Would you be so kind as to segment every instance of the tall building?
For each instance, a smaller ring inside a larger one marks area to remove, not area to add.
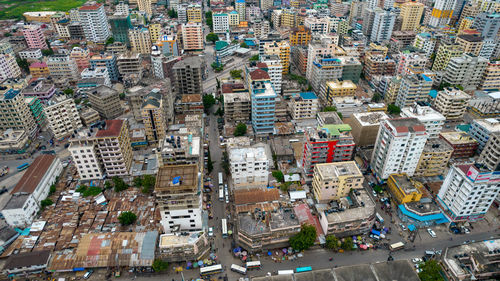
[[[401,9],[400,16],[402,20],[401,27],[401,31],[415,31],[420,25],[420,21],[422,17],[424,11],[425,5],[421,3],[414,1],[409,1],[411,2],[406,2],[401,5]]]
[[[420,182],[413,180],[403,173],[404,174],[391,174],[388,179],[387,184],[388,189],[391,193],[392,197],[398,205],[413,202],[417,202],[421,200],[422,194],[421,190],[423,186]]]
[[[362,112],[360,113],[355,113],[346,121],[352,128],[352,133],[355,143],[359,146],[373,146],[376,140],[380,125],[381,120],[390,118],[383,112]]]
[[[462,56],[463,52],[463,50],[461,46],[457,44],[449,44],[442,42],[438,48],[434,62],[432,68],[433,71],[441,71],[445,69],[448,65],[451,58],[458,57]]]
[[[229,93],[223,93],[224,108],[224,117],[227,123],[232,122],[237,123],[242,122],[244,123],[250,121],[251,111],[251,102],[249,93],[245,90],[243,88],[241,92],[234,91]]]
[[[443,174],[446,170],[454,150],[452,146],[442,138],[433,138],[427,140],[416,169],[414,175],[416,177],[426,177],[439,176]]]
[[[204,49],[204,45],[203,28],[201,23],[187,23],[182,25],[182,35],[183,49],[186,51],[199,51]]]
[[[166,133],[166,129],[165,116],[163,110],[164,108],[162,94],[152,91],[145,97],[141,109],[142,120],[145,127],[146,135],[147,139],[149,143],[158,143],[162,141],[165,137]]]
[[[150,38],[151,42],[153,45],[157,43],[160,38],[162,34],[162,25],[159,23],[152,23],[148,25],[149,35],[150,33]]]
[[[350,193],[352,189],[362,189],[363,187],[364,176],[359,169],[355,161],[344,161],[346,162],[327,163],[317,164],[314,168],[314,174],[312,182],[312,186],[316,200],[320,203],[328,203],[334,200],[338,200],[345,197]]]
[[[94,55],[91,57],[89,61],[92,68],[102,67],[106,67],[108,71],[109,77],[111,81],[118,81],[119,77],[119,73],[116,58],[116,56],[112,54],[108,54],[104,53],[105,54],[100,54]]]
[[[123,14],[128,16],[129,14],[129,5],[123,1],[120,1],[115,7],[115,13],[118,13]]]
[[[137,4],[139,12],[140,11],[142,11],[146,13],[148,18],[150,18],[152,15],[152,9],[151,4],[152,6],[151,0],[137,0]]]
[[[229,26],[231,27],[235,27],[235,28],[239,26],[240,21],[238,12],[233,10],[234,11],[229,12],[228,16],[229,18]]]
[[[261,61],[256,66],[266,71],[269,75],[271,79],[271,83],[276,93],[281,93],[282,89],[283,66],[282,66],[280,58],[276,55],[264,55],[260,57]]]
[[[48,46],[42,31],[41,27],[37,25],[25,25],[22,31],[26,41],[28,47],[34,49],[48,49]]]
[[[174,80],[173,83],[174,87],[174,91],[179,95],[192,94],[203,94],[203,79],[205,68],[205,63],[201,57],[193,56],[191,57],[186,57],[176,63],[173,67]]]
[[[55,139],[60,139],[70,136],[74,131],[79,129],[83,126],[74,101],[71,99],[61,95],[62,96],[55,96],[50,100],[47,101],[44,107],[44,111],[47,122],[50,129]]]
[[[51,77],[56,80],[59,79],[67,79],[71,81],[76,81],[80,78],[80,74],[78,70],[78,67],[74,59],[68,55],[64,54],[55,54],[48,57],[47,62],[47,66],[48,66]]]
[[[477,162],[482,164],[486,166],[489,170],[494,171],[498,171],[500,168],[500,132],[496,132],[491,134],[484,148],[481,153]]]
[[[422,74],[414,74],[410,75],[405,75],[402,79],[398,94],[396,98],[395,105],[401,108],[406,107],[413,105],[416,102],[422,102],[427,100],[430,91],[432,87],[432,79]]]
[[[310,30],[311,33],[316,34],[326,34],[330,33],[331,28],[330,26],[330,22],[329,18],[323,17],[317,17],[309,16],[311,17],[307,17],[304,21],[304,27]]]
[[[462,118],[467,108],[468,103],[471,98],[468,94],[456,88],[446,88],[441,91],[439,91],[433,104],[437,111],[439,111],[447,120],[454,119],[458,119]]]
[[[500,29],[500,14],[498,13],[488,14],[490,13],[480,13],[475,19],[473,24],[473,28],[480,32],[482,37],[486,39],[491,39],[496,40],[498,37],[498,33]]]
[[[424,125],[415,118],[398,118],[394,119],[389,119],[381,121],[381,125],[374,148],[370,164],[372,170],[379,181],[385,181],[391,174],[400,173],[404,173],[413,176],[428,137]]]
[[[309,80],[313,89],[316,93],[320,93],[322,88],[325,87],[325,83],[337,80],[342,78],[342,71],[343,69],[341,60],[337,58],[332,57],[329,55],[317,55],[313,64],[311,74],[311,79]]]
[[[441,187],[437,196],[438,201],[447,216],[453,221],[474,221],[483,218],[486,213],[493,202],[497,197],[500,190],[500,185],[497,174],[489,170],[484,169],[480,164],[466,164],[462,165],[458,164],[451,167]]]
[[[224,34],[230,29],[229,16],[227,13],[215,13],[212,15],[213,23],[213,32],[217,34]]]
[[[19,90],[9,89],[0,96],[0,130],[4,131],[8,129],[21,130],[31,137],[34,137],[38,131],[37,124],[34,120],[29,108],[27,104],[25,103],[24,96]]]
[[[308,28],[304,26],[300,26],[291,30],[290,37],[289,41],[291,46],[307,46],[311,40],[311,30]]]
[[[290,65],[290,45],[288,41],[284,40],[278,42],[273,40],[267,41],[261,40],[259,47],[259,54],[261,57],[265,55],[277,55],[279,58],[283,68],[283,75],[288,74]]]
[[[451,58],[449,63],[445,70],[443,77],[443,81],[448,83],[452,85],[460,85],[466,90],[474,90],[478,87],[480,83],[486,68],[488,66],[489,60],[485,58],[481,57],[474,56],[469,54],[465,54],[460,57]]]
[[[229,150],[229,160],[232,179],[235,187],[243,186],[246,188],[249,186],[258,186],[265,187],[268,185],[269,165],[269,160],[266,154],[265,147],[263,146],[255,146],[251,147],[243,147],[233,148]]]
[[[372,29],[371,30],[370,40],[373,42],[384,42],[390,40],[394,26],[396,18],[396,14],[390,10],[386,10],[376,9],[375,11]]]
[[[331,106],[334,104],[333,99],[340,96],[354,96],[357,88],[357,86],[349,80],[343,81],[335,80],[337,81],[327,81],[322,87],[320,93],[320,97],[324,106]]]
[[[466,54],[471,54],[475,56],[478,56],[483,46],[484,42],[484,38],[480,36],[468,34],[460,34],[462,35],[458,35],[455,41],[462,49]]]
[[[269,74],[263,70],[257,69],[248,73],[248,69],[246,69],[246,78],[251,97],[252,111],[251,115],[252,125],[255,133],[259,135],[272,134],[274,133],[276,99],[277,95],[272,86]]]
[[[434,4],[429,22],[429,25],[433,27],[437,27],[448,24],[451,17],[453,13],[454,5],[455,7],[456,0],[435,0]]]
[[[88,41],[97,42],[105,42],[111,35],[108,25],[106,14],[103,4],[99,3],[93,3],[93,4],[81,6],[79,9],[79,16],[80,20],[85,36]]]
[[[109,18],[109,22],[111,27],[111,31],[113,35],[114,40],[118,42],[121,42],[129,46],[130,44],[128,32],[133,27],[130,20],[130,16],[128,14],[116,13]]]
[[[441,131],[444,125],[446,118],[440,113],[432,108],[429,103],[421,102],[417,102],[409,107],[405,107],[401,109],[401,117],[414,118],[418,119],[425,126],[427,134],[429,135],[428,139],[434,138],[438,138]]]
[[[238,12],[240,21],[246,21],[246,5],[245,0],[236,0],[235,3],[235,10]]]
[[[492,90],[499,89],[500,87],[500,63],[498,62],[492,62],[494,63],[489,63],[487,67],[486,68],[480,83],[480,89],[483,90]]]
[[[473,138],[477,140],[479,144],[478,151],[481,152],[486,145],[490,137],[494,134],[500,133],[500,119],[496,118],[489,118],[485,119],[476,119],[472,121],[469,131],[469,133]]]
[[[70,145],[68,149],[71,154],[81,180],[96,180],[118,176],[120,177],[129,175],[132,162],[132,151],[127,120],[106,120],[105,122],[101,122],[98,128],[80,130],[73,134],[69,141]]]
[[[192,4],[187,7],[186,12],[187,18],[187,22],[191,22],[202,23],[203,18],[202,15],[202,9],[201,5],[196,4]]]
[[[313,63],[317,55],[328,55],[335,56],[335,53],[338,47],[335,38],[331,37],[324,37],[318,42],[314,42],[316,41],[311,42],[308,46],[307,55],[307,60],[306,77],[309,81],[311,79]]]
[[[17,64],[15,56],[11,54],[0,54],[0,80],[4,80],[10,78],[16,78],[20,76],[21,75],[21,71],[19,65]]]
[[[302,92],[292,97],[290,103],[290,108],[292,119],[296,120],[303,119],[310,119],[315,118],[317,113],[319,110],[319,101],[316,95],[312,92]]]
[[[155,77],[161,79],[165,78],[165,76],[163,68],[163,62],[164,56],[159,49],[157,45],[153,45],[152,47],[151,56],[151,62],[153,70],[153,73]]]
[[[130,42],[131,50],[134,52],[142,54],[150,54],[151,52],[151,45],[152,47],[151,41],[150,34],[148,29],[144,27],[140,28],[138,28],[130,29],[128,34]]]
[[[92,108],[96,110],[102,118],[107,119],[113,119],[118,117],[123,113],[123,109],[119,98],[119,94],[116,90],[106,86],[100,86],[88,92],[88,98]]]

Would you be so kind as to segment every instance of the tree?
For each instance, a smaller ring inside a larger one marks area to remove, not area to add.
[[[141,192],[146,194],[150,193],[153,189],[156,181],[156,179],[154,176],[150,175],[145,175],[143,179],[142,180],[142,188]]]
[[[105,187],[105,189],[111,189],[112,187],[112,185],[110,181],[106,181],[104,185]]]
[[[428,261],[422,264],[421,263],[420,269],[423,269],[422,270],[418,275],[421,281],[444,281],[445,279],[440,275],[441,268],[437,261],[435,260],[428,260]]]
[[[272,176],[279,182],[284,183],[284,176],[282,172],[283,171],[277,170],[272,172]]]
[[[54,54],[54,51],[53,50],[49,48],[50,49],[46,49],[42,50],[42,55],[45,56],[49,56]]]
[[[341,244],[341,248],[346,251],[348,251],[352,250],[354,243],[353,244],[353,239],[351,237],[348,237],[344,238],[344,239]]]
[[[331,106],[325,106],[327,107],[323,108],[322,112],[333,112],[338,110],[335,108],[336,107]]]
[[[250,63],[251,62],[255,61],[259,61],[259,55],[253,55],[253,56],[249,58]]]
[[[169,11],[168,9],[168,14],[170,18],[178,18],[178,14],[174,9],[170,9]]]
[[[248,48],[248,45],[244,42],[243,41],[240,45],[241,48]]]
[[[128,189],[129,186],[123,181],[124,180],[120,178],[116,176],[112,178],[113,184],[114,184],[114,188],[115,192],[120,192],[124,190]]]
[[[106,41],[105,46],[106,44],[106,46],[114,43],[115,42],[114,37],[109,37]]]
[[[137,215],[130,211],[124,211],[126,212],[122,212],[119,216],[118,219],[123,227],[124,226],[125,226],[133,224],[137,219]]]
[[[210,109],[215,103],[216,102],[214,96],[211,94],[205,94],[202,99],[205,112],[206,113],[208,113]]]
[[[236,70],[232,70],[231,69],[230,74],[233,79],[240,79],[242,78],[242,74],[243,70],[235,69]]]
[[[11,33],[7,32],[5,34],[4,32],[4,37],[10,37],[13,35]]]
[[[212,13],[213,12],[209,11],[205,13],[206,24],[209,26],[210,30],[213,30],[213,24]]]
[[[166,262],[160,259],[155,259],[152,265],[153,270],[156,272],[160,272],[165,271],[168,267],[168,262]]]
[[[50,196],[56,192],[56,185],[54,184],[53,183],[50,187],[49,192],[49,196]]]
[[[376,103],[380,101],[382,98],[382,97],[379,93],[375,93],[372,97],[371,101]]]
[[[395,104],[391,104],[389,105],[388,105],[387,109],[388,113],[392,114],[393,115],[398,115],[401,111],[401,109],[397,106]]]
[[[63,93],[68,96],[71,96],[72,97],[74,93],[74,90],[70,88],[65,88],[67,89],[63,90]]]
[[[339,239],[334,235],[332,234],[333,235],[328,235],[326,238],[326,246],[328,249],[332,249],[332,250],[336,251],[339,249],[340,243]]]
[[[219,107],[215,113],[215,115],[219,115],[221,118],[224,114],[224,111]]]
[[[142,187],[142,177],[137,177],[133,179],[133,182],[134,186],[140,188],[138,187]]]
[[[29,68],[29,64],[27,60],[28,59],[22,59],[18,57],[16,57],[16,61],[19,66],[24,72],[29,73],[30,73]]]
[[[221,167],[222,167],[226,175],[229,175],[230,171],[230,167],[228,154],[225,150],[223,153],[223,158],[221,163]]]
[[[218,64],[219,63],[213,62],[211,65],[211,67],[216,71],[214,72],[218,72],[223,71],[223,66]]]
[[[213,163],[211,159],[211,156],[210,149],[208,149],[208,154],[207,169],[210,174],[213,170]]]
[[[53,204],[53,201],[49,198],[47,198],[45,199],[40,202],[42,210],[43,209],[44,209],[49,206]]]
[[[246,124],[242,123],[238,123],[234,131],[234,136],[236,137],[240,136],[244,136],[247,132],[247,128]]]
[[[289,239],[289,242],[293,249],[300,251],[306,250],[313,246],[315,241],[316,241],[316,230],[314,226],[306,224],[303,224],[299,233],[293,236]]]
[[[343,117],[343,116],[341,112],[337,112],[337,114],[341,120]]]
[[[210,42],[214,43],[219,40],[219,38],[217,34],[213,33],[209,33],[208,35],[207,33],[206,40],[206,41],[210,41]]]
[[[447,82],[443,81],[442,81],[439,86],[438,89],[440,91],[444,89],[445,88],[447,88],[451,86],[451,84]]]

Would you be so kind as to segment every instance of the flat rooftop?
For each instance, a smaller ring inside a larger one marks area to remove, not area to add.
[[[231,93],[225,93],[223,94],[224,98],[224,102],[226,105],[226,103],[245,102],[250,102],[250,96],[248,92],[233,92]]]
[[[335,89],[339,89],[350,88],[356,89],[357,87],[352,81],[348,80],[343,80],[345,81],[329,81],[326,83],[327,87],[329,87],[335,90]]]
[[[362,113],[353,113],[352,118],[356,119],[362,126],[379,126],[381,120],[389,119],[389,117],[386,113],[382,112],[364,112]]]
[[[416,118],[423,122],[430,121],[443,121],[447,119],[442,115],[442,114],[435,110],[430,106],[427,106],[415,105],[410,107],[406,107],[401,110],[402,116],[413,118]]]
[[[432,138],[427,140],[426,144],[425,144],[423,152],[426,153],[447,152],[453,152],[453,147],[447,142],[444,139],[440,138]]]
[[[448,248],[444,251],[445,255],[443,262],[453,275],[457,276],[458,275],[464,276],[464,280],[469,280],[471,272],[479,279],[493,277],[495,272],[498,277],[499,271],[499,264],[498,259],[500,248],[500,239],[495,239],[460,245]],[[493,274],[489,276],[488,274]]]
[[[473,121],[475,123],[484,128],[491,133],[498,132],[500,132],[500,119],[496,118],[489,118],[485,119],[477,119]]]
[[[198,232],[194,232],[192,233],[187,233],[187,235],[173,234],[164,234],[160,235],[159,243],[159,247],[162,248],[173,247],[171,246],[177,247],[181,247],[184,245],[192,245],[196,243],[200,237],[200,233]]]
[[[268,161],[265,151],[265,147],[247,147],[245,148],[234,148],[230,149],[229,154],[230,163],[231,162],[237,162],[260,161]]]
[[[344,161],[342,162],[327,163],[319,164],[315,165],[315,166],[323,176],[323,179],[332,179],[337,178],[343,176],[363,176],[357,165],[355,161]]]
[[[364,189],[358,189],[359,195],[358,195],[351,199],[360,203],[363,202],[364,206],[359,205],[358,207],[349,208],[339,212],[326,212],[331,208],[326,204],[317,204],[316,207],[319,213],[324,212],[329,223],[337,223],[353,221],[364,219],[374,214],[375,210],[375,204]]]
[[[178,165],[166,166],[159,168],[158,173],[156,179],[155,187],[155,191],[166,191],[183,190],[187,189],[196,190],[198,189],[198,164],[190,164],[188,165]]]
[[[267,211],[265,215],[262,211],[256,211],[254,210],[251,214],[247,213],[240,213],[238,217],[239,225],[239,229],[251,235],[257,235],[271,232],[279,229],[288,228],[301,225],[292,208],[280,208],[273,211]]]
[[[459,131],[461,132],[455,131],[451,131],[449,132],[441,132],[440,135],[443,138],[451,144],[454,145],[464,144],[477,143],[477,141],[465,132]]]
[[[388,123],[390,124],[396,129],[397,133],[406,133],[410,132],[413,133],[418,132],[425,133],[426,131],[425,126],[418,119],[414,118],[396,118],[394,119],[388,119]]]
[[[419,192],[419,191],[414,185],[412,181],[410,181],[410,180],[406,174],[393,174],[389,176],[392,177],[395,181],[396,185],[401,189],[407,194],[409,194],[415,192]]]

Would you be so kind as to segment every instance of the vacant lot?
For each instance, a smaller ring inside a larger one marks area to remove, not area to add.
[[[20,18],[24,12],[39,11],[67,11],[71,9],[82,5],[87,0],[22,0],[18,1],[12,0],[0,0],[0,20]]]

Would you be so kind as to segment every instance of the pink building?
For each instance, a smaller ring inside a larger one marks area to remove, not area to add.
[[[90,64],[89,59],[90,58],[88,50],[78,47],[74,47],[71,52],[70,57],[74,59],[77,65],[78,69],[79,72],[83,71],[85,68],[89,68]]]
[[[24,27],[23,31],[22,31],[28,46],[28,48],[37,49],[48,49],[48,46],[45,40],[42,30],[39,26],[35,25],[28,25]]]

